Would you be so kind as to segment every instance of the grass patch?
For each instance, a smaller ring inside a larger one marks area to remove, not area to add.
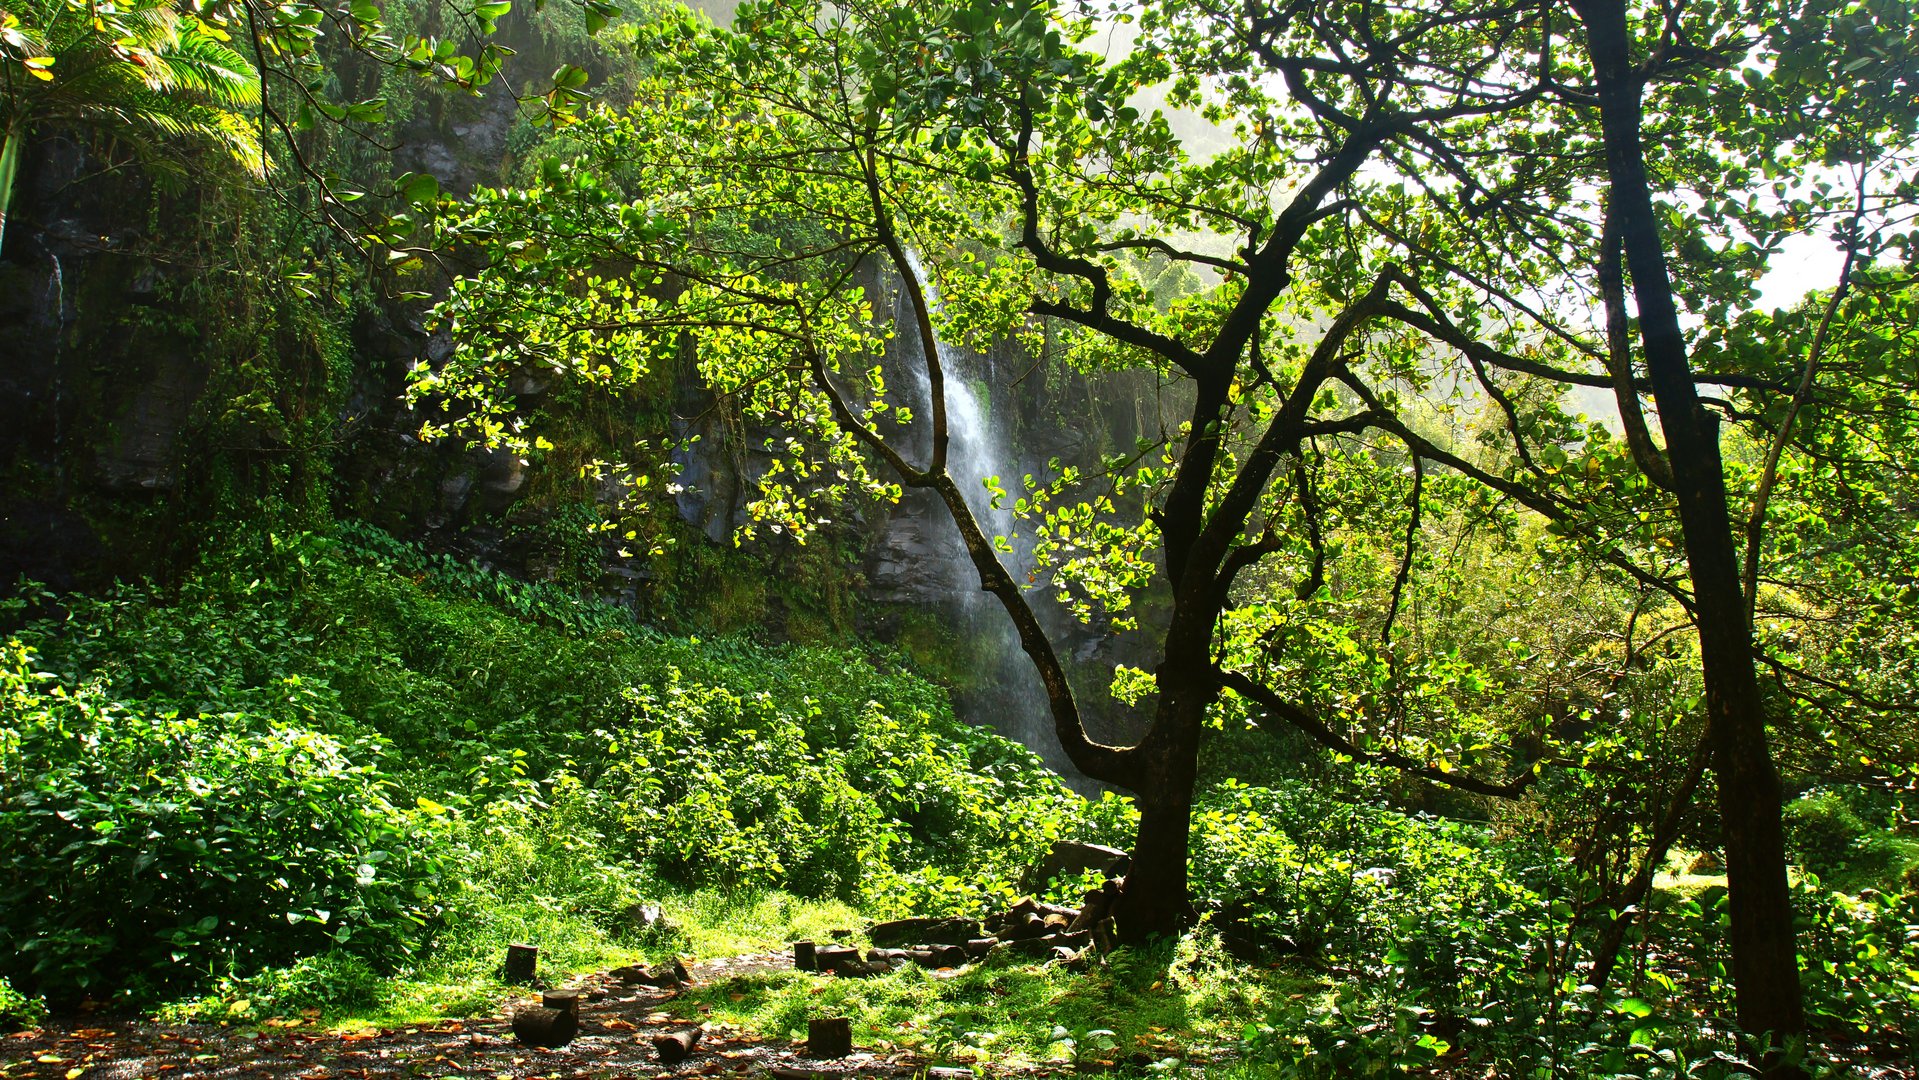
[[[678,928],[680,951],[700,959],[736,956],[749,953],[785,951],[794,940],[827,940],[834,930],[860,930],[870,920],[854,908],[840,901],[807,899],[776,891],[719,892],[713,889],[668,896],[660,902],[669,922]]]
[[[780,892],[726,893],[702,890],[664,895],[659,901],[671,929],[637,932],[612,929],[592,914],[566,910],[548,897],[493,899],[457,914],[454,927],[442,934],[418,965],[383,976],[358,957],[344,952],[323,954],[243,978],[220,978],[206,994],[165,1005],[156,1012],[157,1019],[247,1025],[293,1017],[335,1030],[403,1026],[496,1013],[506,999],[526,992],[499,980],[506,945],[519,941],[541,948],[540,978],[555,985],[575,976],[634,963],[655,963],[678,955],[704,959],[785,950],[793,939],[827,938],[832,929],[864,927],[866,918],[842,902],[804,899]]]
[[[808,1018],[844,1016],[852,1020],[856,1044],[882,1049],[909,1049],[951,1064],[991,1063],[1016,1066],[1062,1061],[1208,1059],[1237,1037],[1244,1024],[1265,1018],[1277,1001],[1318,990],[1316,985],[1287,972],[1250,970],[1225,957],[1210,934],[1153,949],[1136,949],[1075,965],[979,964],[945,975],[910,966],[876,979],[845,979],[788,972],[739,976],[694,988],[667,1007],[684,1017],[734,1024],[772,1038],[803,1039]]]

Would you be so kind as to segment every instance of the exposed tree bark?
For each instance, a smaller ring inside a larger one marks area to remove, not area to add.
[[[1131,943],[1180,933],[1194,918],[1188,887],[1189,837],[1200,733],[1205,712],[1218,693],[1206,668],[1192,673],[1190,656],[1181,660],[1170,657],[1160,670],[1161,694],[1157,717],[1146,739],[1140,743],[1133,789],[1141,818],[1131,865],[1114,912],[1121,939]]]
[[[1643,75],[1634,68],[1626,8],[1622,0],[1573,0],[1585,28],[1597,86],[1608,173],[1610,203],[1638,311],[1642,352],[1669,453],[1673,496],[1677,502],[1699,630],[1706,705],[1729,877],[1730,940],[1738,1022],[1749,1036],[1770,1035],[1774,1048],[1805,1033],[1781,820],[1781,786],[1768,749],[1765,714],[1754,662],[1748,606],[1742,588],[1715,419],[1696,394],[1651,196],[1641,141]],[[1796,1067],[1782,1065],[1776,1051],[1764,1062],[1779,1075],[1799,1074]]]

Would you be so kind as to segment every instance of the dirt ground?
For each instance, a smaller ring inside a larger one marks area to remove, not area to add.
[[[60,1027],[0,1039],[0,1080],[185,1080],[320,1080],[324,1078],[486,1078],[490,1080],[632,1080],[679,1077],[771,1077],[779,1080],[846,1077],[955,1079],[973,1074],[965,1070],[929,1069],[924,1057],[904,1052],[856,1052],[840,1060],[806,1058],[804,1044],[767,1040],[725,1025],[708,1025],[689,1059],[668,1067],[659,1063],[651,1037],[691,1026],[660,1010],[679,991],[627,986],[602,975],[577,982],[591,993],[582,1007],[579,1035],[563,1049],[541,1049],[516,1041],[507,1014],[397,1029],[334,1034],[273,1021],[255,1030],[207,1025],[164,1025],[132,1021]],[[786,957],[756,956],[702,962],[691,969],[697,983],[790,966]]]

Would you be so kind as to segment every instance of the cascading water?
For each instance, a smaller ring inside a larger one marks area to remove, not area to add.
[[[67,339],[67,275],[59,263],[59,254],[51,249],[45,255],[54,262],[54,276],[48,279],[48,288],[54,292],[54,449],[59,450],[59,354],[59,348]]]
[[[942,576],[950,583],[951,613],[966,644],[983,662],[970,684],[959,689],[957,704],[963,718],[990,726],[1034,751],[1073,785],[1091,790],[1098,786],[1077,772],[1058,745],[1043,685],[1020,645],[1013,624],[998,599],[982,588],[979,576],[949,518],[941,549],[945,556]],[[947,468],[987,537],[1006,537],[1013,550],[998,556],[1019,581],[1029,570],[1030,544],[1019,537],[1010,501],[1018,496],[1020,474],[1008,427],[981,396],[983,357],[936,340],[936,352],[942,368],[948,441]],[[930,449],[931,386],[910,301],[901,295],[894,314],[899,339],[915,393],[913,407]],[[921,284],[932,321],[940,317],[939,291],[916,257],[908,253],[909,270]],[[984,481],[997,476],[1008,495],[997,508]],[[1051,603],[1041,595],[1028,594],[1036,608]]]
[[[50,357],[53,430],[53,444],[57,455],[64,444],[62,354],[69,324],[64,282],[64,268],[57,252],[49,246],[46,251],[52,263],[50,282],[55,319],[55,327]],[[57,470],[59,492],[64,496],[66,471],[64,467]]]

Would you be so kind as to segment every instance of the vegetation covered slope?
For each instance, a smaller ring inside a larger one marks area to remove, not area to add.
[[[31,623],[8,648],[1,802],[6,818],[0,928],[13,981],[65,1000],[112,991],[177,991],[338,946],[391,970],[461,923],[470,849],[499,827],[533,845],[578,852],[564,874],[599,883],[565,902],[590,923],[611,929],[647,890],[670,887],[775,888],[893,908],[933,902],[960,882],[1009,884],[1081,811],[1079,800],[1019,746],[954,720],[939,688],[857,651],[673,639],[635,624],[623,612],[423,555],[363,529],[338,537],[302,536],[275,543],[268,558],[215,564],[163,596],[129,588],[104,598],[63,597],[61,614]]]

